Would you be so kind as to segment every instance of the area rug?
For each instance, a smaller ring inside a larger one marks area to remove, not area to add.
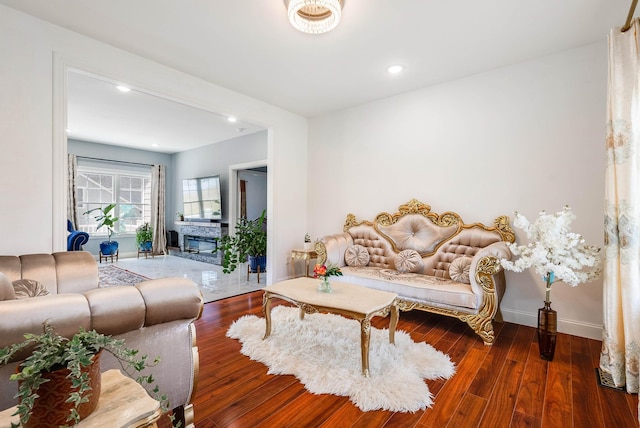
[[[99,287],[106,287],[122,285],[134,285],[150,279],[144,276],[113,265],[108,265],[98,267],[99,279]]]
[[[415,343],[405,331],[396,331],[395,346],[388,343],[388,330],[371,329],[369,365],[371,374],[368,379],[361,375],[360,326],[357,321],[331,314],[310,314],[300,321],[298,308],[279,306],[272,309],[272,334],[267,340],[262,340],[265,330],[265,319],[252,315],[246,315],[233,322],[226,335],[242,342],[241,353],[268,366],[268,374],[290,374],[296,376],[305,386],[308,391],[314,394],[330,394],[348,397],[361,411],[386,410],[397,412],[415,412],[433,406],[433,397],[423,379],[447,379],[455,373],[455,366],[447,355],[424,343]]]

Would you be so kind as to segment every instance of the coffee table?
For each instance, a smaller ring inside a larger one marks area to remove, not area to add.
[[[300,320],[304,318],[304,313],[328,312],[351,318],[360,322],[361,330],[361,348],[362,376],[369,377],[369,352],[371,320],[374,316],[386,317],[390,313],[389,336],[389,342],[394,344],[394,337],[399,315],[397,304],[397,294],[368,288],[340,281],[331,281],[333,291],[330,293],[318,292],[319,279],[302,277],[276,283],[264,288],[263,305],[263,310],[266,322],[265,339],[271,335],[271,299],[275,297],[291,303],[300,308]]]

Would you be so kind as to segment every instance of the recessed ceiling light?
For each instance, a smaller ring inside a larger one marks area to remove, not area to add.
[[[228,121],[233,123],[237,121],[237,118],[233,117],[228,117],[227,119]]]
[[[131,88],[125,87],[127,86],[117,85],[116,87],[119,91],[124,92],[126,93],[131,91]]]
[[[159,144],[155,143],[151,144],[152,147],[159,147]]]
[[[401,72],[404,70],[404,66],[400,65],[392,65],[387,68],[387,71],[392,74],[396,74]]]

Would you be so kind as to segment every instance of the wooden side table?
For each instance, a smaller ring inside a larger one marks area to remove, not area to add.
[[[300,260],[304,260],[305,264],[305,272],[304,276],[310,277],[309,271],[310,259],[317,259],[318,256],[314,249],[292,249],[290,257],[290,275],[293,279],[295,276],[295,261]]]
[[[156,422],[162,414],[159,402],[149,396],[144,388],[132,379],[124,375],[118,370],[108,370],[102,374],[100,399],[96,408],[88,417],[84,419],[76,426],[82,428],[127,427],[157,427]],[[16,407],[11,408],[0,412],[0,426],[4,427],[19,422],[19,416],[10,416],[16,411]]]

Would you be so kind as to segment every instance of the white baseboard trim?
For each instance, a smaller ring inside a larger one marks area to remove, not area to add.
[[[595,324],[562,318],[558,318],[558,332],[596,340],[602,340],[602,336],[603,326]],[[507,309],[501,308],[504,321],[533,327],[537,327],[537,313],[532,313]]]

